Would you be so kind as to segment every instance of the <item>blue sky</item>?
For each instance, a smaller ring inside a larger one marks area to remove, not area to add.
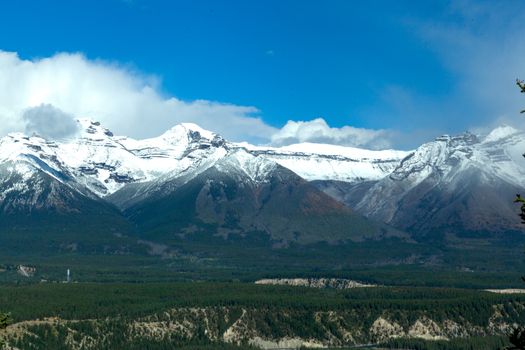
[[[502,2],[466,1],[201,1],[112,0],[98,1],[19,1],[3,1],[0,5],[0,50],[17,54],[17,62],[38,62],[62,54],[73,55],[89,66],[99,65],[130,75],[135,84],[152,87],[161,99],[175,98],[190,105],[196,100],[245,107],[234,111],[240,119],[224,119],[224,123],[243,124],[242,117],[257,119],[257,126],[249,123],[245,128],[232,125],[224,131],[230,138],[262,143],[283,143],[295,141],[319,141],[367,147],[410,147],[444,133],[484,130],[499,123],[513,123],[521,100],[512,80],[525,74],[525,65],[518,58],[525,50],[520,31],[525,15],[525,3],[519,0]],[[149,128],[151,134],[185,118],[210,128],[222,124],[205,119],[221,119],[223,111],[208,110],[205,118],[183,113],[181,117],[158,119],[159,128]],[[73,115],[79,111],[66,107],[76,102],[62,103],[50,97],[37,102],[53,104]],[[132,123],[135,129],[121,129],[138,137],[154,135],[140,133],[144,128],[138,116]],[[316,124],[312,133],[308,123],[321,116],[325,123]],[[283,131],[289,121],[306,123],[299,128],[294,123]],[[108,118],[109,123],[118,127],[123,123]],[[369,139],[356,140],[369,130]],[[261,127],[259,138],[256,132],[246,132]]]

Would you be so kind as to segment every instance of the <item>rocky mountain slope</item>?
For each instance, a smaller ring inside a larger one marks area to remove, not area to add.
[[[494,130],[487,136],[483,138],[467,133],[455,137],[443,136],[421,146],[402,161],[391,174],[366,188],[361,193],[360,198],[352,198],[352,205],[359,211],[369,217],[386,222],[417,234],[448,233],[459,235],[501,234],[511,231],[523,231],[517,212],[518,208],[511,202],[515,195],[525,188],[525,161],[521,155],[525,150],[525,134],[509,127],[502,127]]]

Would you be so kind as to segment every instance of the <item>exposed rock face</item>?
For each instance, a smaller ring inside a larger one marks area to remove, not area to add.
[[[448,335],[448,339],[449,338],[468,337],[469,333],[466,329],[456,322],[452,320],[448,320],[443,321],[442,326],[444,333]],[[471,328],[471,332],[475,332],[476,327]]]
[[[209,340],[217,341],[222,339],[221,332],[217,325],[222,322],[227,323],[230,318],[229,310],[217,308],[182,308],[180,309],[174,309],[167,311],[161,315],[157,315],[137,320],[130,325],[130,334],[137,338],[156,339],[161,339],[175,335],[185,339],[190,339],[198,336],[198,333],[201,329]]]
[[[256,337],[256,332],[250,329],[249,324],[249,319],[247,311],[244,308],[241,315],[226,331],[223,335],[223,340],[228,343],[232,343],[239,344],[245,339],[247,335],[252,337]]]
[[[371,342],[376,343],[384,342],[390,339],[401,338],[414,338],[428,340],[449,340],[453,338],[476,336],[482,336],[492,334],[506,334],[508,328],[505,322],[501,322],[502,315],[495,314],[491,317],[492,323],[489,322],[489,328],[484,328],[464,322],[461,324],[453,320],[447,319],[439,323],[425,316],[419,318],[413,323],[407,327],[403,327],[398,323],[388,318],[382,317],[377,318],[370,328],[369,333]],[[498,329],[494,329],[495,325],[502,328]]]
[[[425,340],[448,340],[440,326],[432,320],[428,318],[424,317],[424,318],[419,319],[412,325],[408,331],[408,337],[427,339]]]
[[[369,330],[372,341],[376,343],[379,343],[392,338],[397,338],[406,336],[406,334],[401,326],[397,323],[389,320],[382,317],[378,317],[380,318],[376,319]]]
[[[276,340],[271,340],[263,339],[259,337],[254,337],[256,338],[250,339],[249,344],[264,349],[287,349],[310,348],[323,348],[327,347],[322,343],[314,340],[309,340],[296,337],[297,338],[284,338]]]
[[[296,286],[318,288],[346,289],[352,288],[367,287],[374,287],[377,285],[370,284],[366,284],[351,280],[346,279],[326,278],[295,278],[291,279],[262,279],[255,282],[256,284],[269,285],[283,285]]]
[[[510,289],[486,289],[485,291],[498,294],[525,294],[525,289],[520,289],[512,288]]]

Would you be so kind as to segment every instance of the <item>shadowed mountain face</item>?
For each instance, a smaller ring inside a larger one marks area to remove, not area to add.
[[[351,208],[354,208],[359,203],[370,188],[375,185],[378,181],[366,181],[349,183],[349,182],[326,180],[314,180],[312,184],[328,195]]]
[[[446,233],[462,236],[497,236],[509,231],[520,231],[522,227],[516,212],[516,207],[512,202],[512,197],[520,190],[517,186],[501,181],[487,181],[491,177],[478,169],[468,169],[463,172],[451,189],[441,185],[436,175],[430,176],[405,193],[395,180],[389,179],[382,182],[383,189],[381,197],[390,195],[397,200],[394,205],[378,198],[378,205],[374,208],[361,202],[359,206],[361,210],[370,212],[370,216],[379,219],[386,219],[391,225],[405,229],[417,235],[441,234]],[[374,195],[374,191],[378,191],[380,184],[367,195]]]
[[[322,192],[292,172],[272,162],[250,155],[243,151],[236,151],[218,162],[213,166],[185,183],[169,182],[163,184],[146,199],[125,209],[125,214],[145,232],[152,231],[169,233],[175,235],[189,235],[193,232],[204,230],[227,239],[229,236],[262,235],[275,244],[284,246],[292,242],[302,244],[325,242],[359,241],[389,237],[407,237],[402,233],[385,225],[368,220]],[[122,197],[117,191],[115,198]],[[242,163],[244,167],[237,166]]]

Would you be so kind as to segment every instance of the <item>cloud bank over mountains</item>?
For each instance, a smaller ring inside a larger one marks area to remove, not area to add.
[[[185,121],[191,121],[231,137],[239,135],[269,137],[275,131],[256,116],[258,109],[248,106],[240,106],[204,100],[186,102],[173,97],[165,97],[158,90],[154,78],[142,75],[117,65],[96,60],[89,60],[82,55],[61,53],[48,58],[29,60],[22,60],[14,53],[0,52],[0,90],[8,93],[0,95],[0,116],[1,120],[0,133],[25,129],[27,120],[24,116],[26,110],[45,104],[77,117],[88,117],[98,120],[119,133],[139,137],[156,136],[178,123]]]
[[[280,146],[304,142],[324,143],[375,149],[381,149],[391,147],[390,139],[393,133],[386,130],[375,130],[345,126],[338,128],[330,127],[326,121],[322,118],[318,118],[310,121],[288,121],[283,128],[272,135],[271,140],[273,145]]]
[[[114,63],[89,59],[81,54],[60,53],[50,57],[29,60],[20,58],[16,53],[0,51],[0,91],[5,92],[0,95],[0,136],[15,131],[23,131],[51,138],[62,138],[76,134],[74,118],[85,117],[99,121],[118,134],[141,138],[157,136],[177,124],[183,122],[193,122],[207,129],[217,132],[231,140],[282,145],[297,142],[323,142],[343,145],[375,148],[388,147],[387,133],[381,130],[377,131],[350,127],[332,128],[322,119],[307,121],[289,121],[281,130],[262,121],[259,110],[253,106],[243,106],[207,100],[184,101],[172,96],[165,96],[158,85],[158,80]]]

